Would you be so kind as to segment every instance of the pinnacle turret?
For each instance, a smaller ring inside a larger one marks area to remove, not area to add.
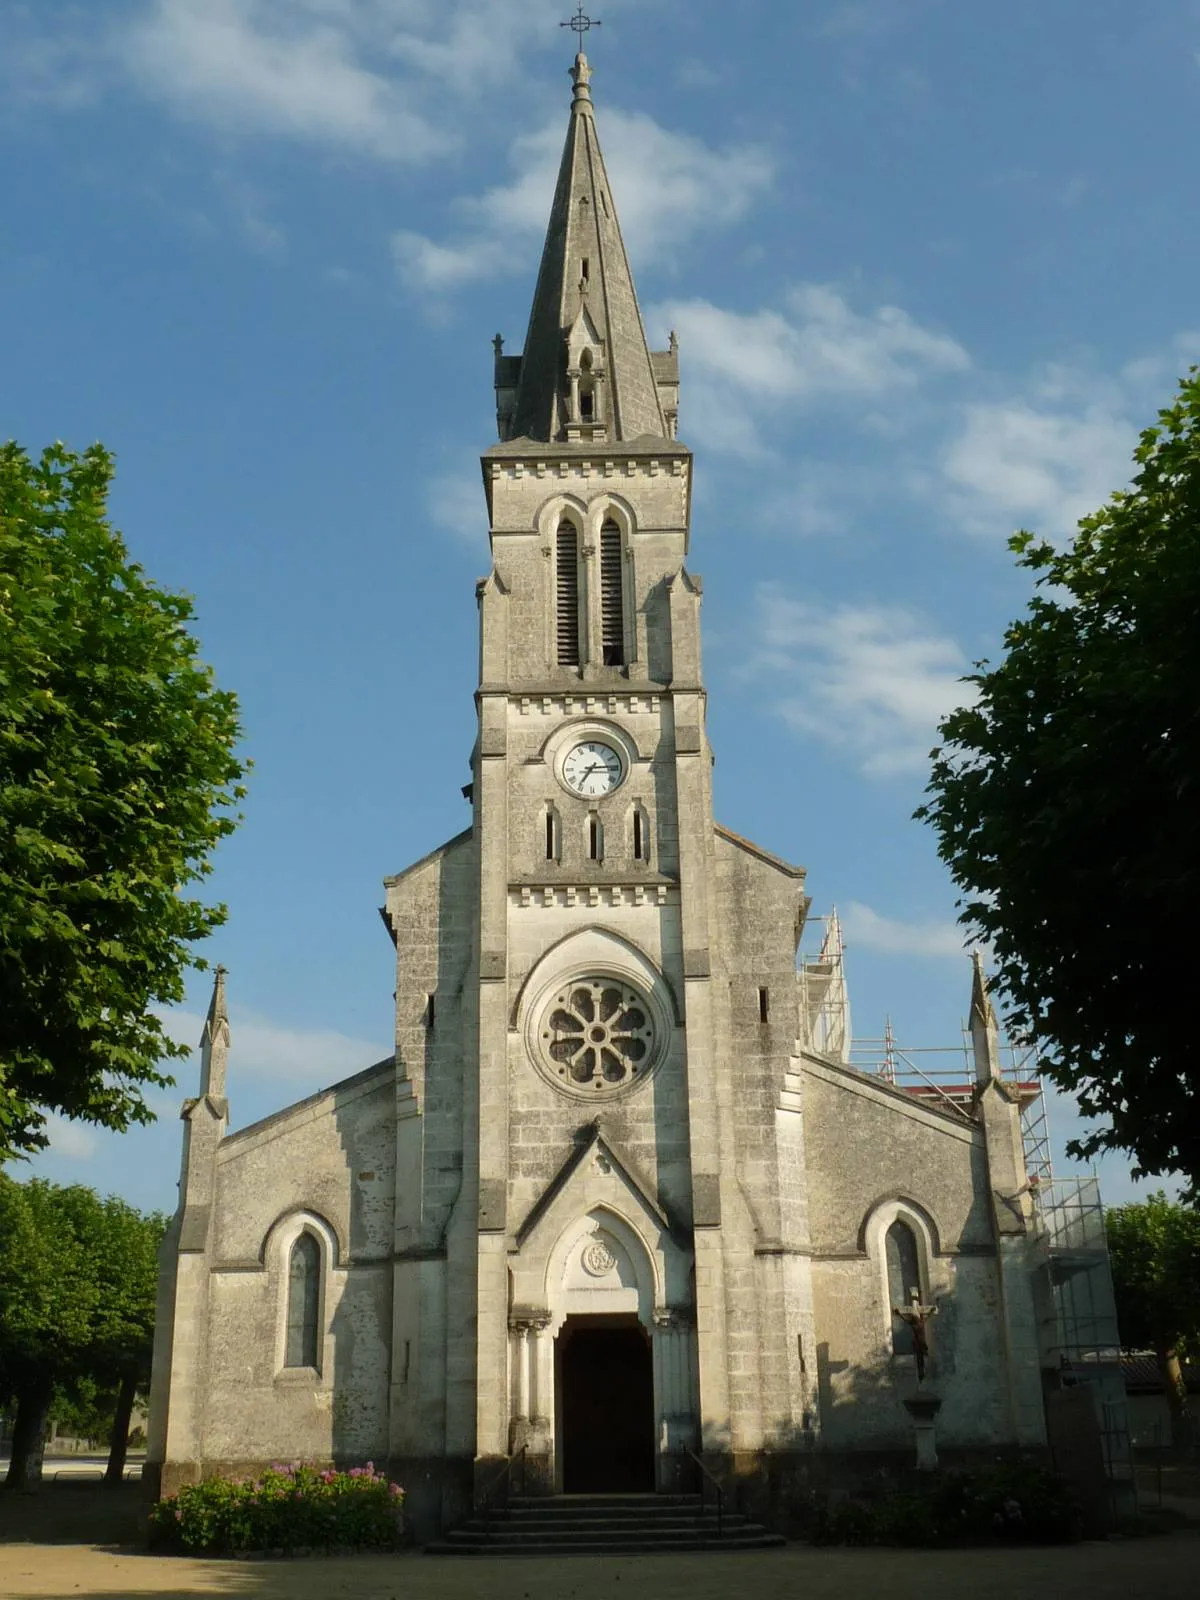
[[[982,1085],[1001,1077],[999,1026],[987,985],[982,953],[977,949],[972,952],[973,975],[970,1017],[970,1026],[977,1083]]]
[[[215,970],[213,991],[201,1039],[201,1062],[200,1095],[219,1099],[225,1096],[226,1065],[230,1041],[230,1031],[225,992],[226,969],[218,964]]]

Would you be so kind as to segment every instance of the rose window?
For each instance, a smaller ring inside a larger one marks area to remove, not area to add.
[[[583,978],[554,993],[545,1009],[540,1031],[542,1046],[559,1079],[570,1086],[601,1089],[629,1084],[649,1065],[653,1055],[655,1032],[650,1009],[643,996],[626,984],[609,978]]]

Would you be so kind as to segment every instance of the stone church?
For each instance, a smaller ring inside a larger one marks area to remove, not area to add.
[[[678,437],[679,351],[649,349],[597,134],[586,57],[578,55],[565,145],[522,354],[495,353],[498,439],[481,457],[493,566],[478,586],[480,664],[469,827],[386,881],[384,920],[396,952],[394,1055],[254,1125],[227,1133],[228,1024],[220,972],[204,1034],[199,1097],[186,1102],[179,1207],[164,1248],[147,1475],[166,1491],[215,1471],[248,1471],[276,1459],[381,1463],[403,1485],[419,1533],[453,1524],[512,1455],[544,1493],[666,1490],[695,1481],[693,1456],[775,1502],[814,1477],[913,1456],[915,1366],[926,1323],[942,1455],[1045,1445],[1031,1210],[1015,1093],[1000,1075],[994,1018],[978,968],[972,1012],[976,1068],[964,1114],[849,1065],[846,1034],[796,954],[808,911],[804,871],[714,820],[700,633],[702,581],[687,565],[693,454]],[[917,1329],[894,1306],[937,1308]]]

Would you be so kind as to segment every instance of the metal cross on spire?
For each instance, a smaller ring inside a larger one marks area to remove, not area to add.
[[[602,26],[601,19],[593,19],[586,15],[580,0],[576,13],[570,20],[561,22],[559,26],[568,27],[577,33],[578,52],[582,54],[584,34],[594,26]]]

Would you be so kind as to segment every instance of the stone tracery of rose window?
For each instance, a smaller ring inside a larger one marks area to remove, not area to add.
[[[556,992],[546,1007],[540,1031],[542,1046],[559,1079],[576,1087],[616,1088],[634,1080],[653,1054],[654,1027],[650,1009],[642,994],[627,984],[610,978],[587,977],[575,980]]]

